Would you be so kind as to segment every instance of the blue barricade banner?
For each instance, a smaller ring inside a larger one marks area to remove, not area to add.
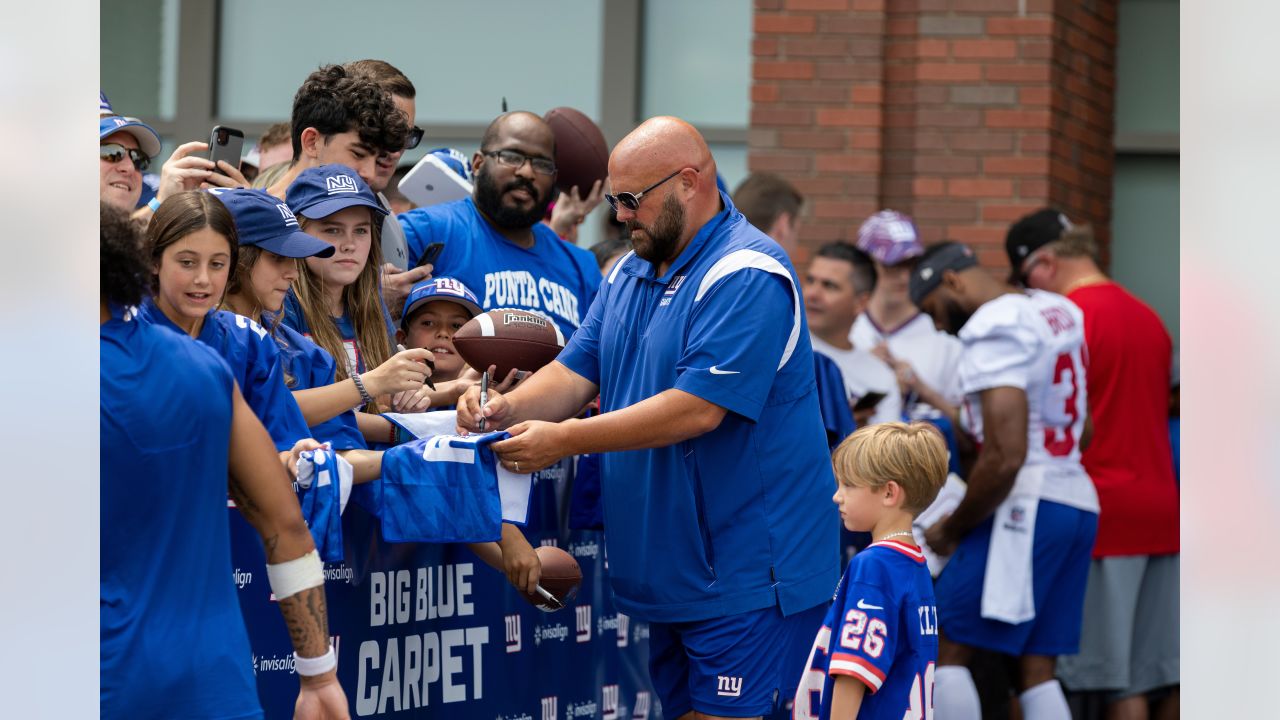
[[[383,542],[377,519],[353,502],[342,515],[344,562],[325,564],[330,629],[338,659],[338,676],[348,697],[352,717],[423,718],[483,718],[490,720],[661,719],[662,713],[647,677],[649,627],[617,612],[612,603],[602,530],[568,530],[569,462],[544,471],[536,479],[526,535],[534,546],[553,543],[573,555],[583,571],[582,588],[568,607],[552,614],[538,610],[520,598],[502,573],[485,564],[465,546]],[[269,720],[291,718],[298,687],[288,634],[267,582],[264,554],[256,531],[231,508],[233,573],[253,652],[252,661],[262,705]]]

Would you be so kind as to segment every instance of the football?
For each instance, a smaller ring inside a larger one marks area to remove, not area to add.
[[[521,592],[522,597],[536,607],[545,612],[553,612],[565,606],[576,596],[582,577],[580,568],[573,556],[558,547],[550,546],[538,546],[535,551],[541,563],[541,573],[539,586],[555,597],[555,602],[540,595],[531,595]]]
[[[558,107],[547,112],[544,118],[555,134],[556,145],[557,185],[560,190],[567,193],[574,186],[578,187],[580,197],[586,197],[596,179],[602,181],[607,177],[609,149],[601,130],[589,117],[574,108]]]
[[[534,372],[554,360],[564,346],[564,336],[554,322],[540,315],[531,312],[513,309],[495,309],[472,318],[454,334],[453,343],[460,356],[474,369],[483,373],[491,364],[497,367],[492,381],[502,381],[512,369]]]

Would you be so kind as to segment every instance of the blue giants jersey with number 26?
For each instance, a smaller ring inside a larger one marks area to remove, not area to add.
[[[938,622],[932,583],[922,552],[916,547],[892,541],[875,542],[852,559],[814,643],[794,703],[793,720],[831,720],[831,704],[835,675],[850,675],[867,686],[857,718],[861,720],[904,720],[932,718],[934,674],[938,650]]]

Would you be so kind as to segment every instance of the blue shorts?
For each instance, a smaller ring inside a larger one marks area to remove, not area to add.
[[[769,714],[794,696],[814,637],[822,624],[828,603],[784,617],[777,606],[723,617],[691,622],[650,624],[650,677],[661,702],[664,717],[675,719],[691,711],[727,717],[751,717]]]
[[[1077,654],[1079,647],[1083,606],[1092,550],[1097,527],[1098,514],[1040,499],[1035,520],[1032,577],[1035,618],[1023,623],[1013,624],[981,618],[981,599],[993,522],[990,518],[969,533],[960,543],[934,585],[941,630],[946,639],[956,643],[1018,656],[1029,655],[1055,656]]]

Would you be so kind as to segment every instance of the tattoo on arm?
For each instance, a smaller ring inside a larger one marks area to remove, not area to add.
[[[261,511],[239,480],[233,477],[228,478],[229,492],[239,511],[250,524],[256,526],[257,522],[261,515]]]
[[[316,657],[327,652],[329,645],[329,635],[327,621],[327,605],[323,585],[305,590],[281,601],[279,605],[288,629],[295,652],[302,657]]]

